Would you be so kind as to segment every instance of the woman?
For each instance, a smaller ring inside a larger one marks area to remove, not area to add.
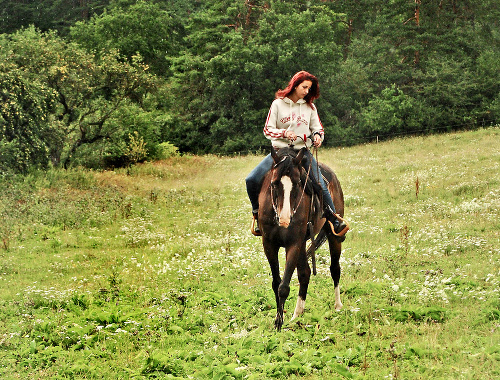
[[[305,71],[300,71],[293,76],[285,89],[277,91],[269,112],[264,129],[264,135],[271,140],[272,144],[275,149],[286,147],[293,143],[293,148],[299,150],[305,146],[311,146],[320,147],[324,138],[324,130],[313,102],[320,94],[318,81],[315,76]],[[273,161],[270,153],[246,178],[247,191],[252,205],[253,220],[252,233],[257,236],[261,235],[257,217],[259,208],[258,199],[262,182],[265,175],[271,168]],[[318,172],[316,160],[308,150],[304,156],[307,166],[311,165],[310,177],[321,185],[323,195],[324,217],[331,222],[336,233],[343,231],[346,226],[345,222],[339,220],[335,215],[335,206],[322,176]]]

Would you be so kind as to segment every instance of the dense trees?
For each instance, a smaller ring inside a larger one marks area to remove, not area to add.
[[[32,166],[81,164],[94,167],[128,164],[131,157],[155,158],[161,150],[161,143],[169,141],[185,152],[226,154],[259,150],[268,145],[261,132],[265,117],[276,90],[283,87],[294,72],[305,69],[319,76],[322,94],[317,103],[327,134],[326,145],[354,144],[378,136],[428,132],[497,123],[500,115],[499,72],[500,53],[498,23],[500,12],[494,0],[457,0],[426,2],[418,0],[283,1],[273,0],[169,0],[143,1],[127,0],[62,2],[55,0],[40,2],[2,0],[0,48],[0,87],[3,105],[0,121],[0,169],[25,170]],[[131,154],[131,146],[141,147],[143,155]],[[14,163],[11,155],[15,150],[21,158]],[[18,30],[31,24],[36,26]]]
[[[58,30],[61,34],[66,34],[73,23],[78,20],[89,20],[94,14],[100,14],[109,3],[109,0],[0,0],[0,17],[1,33],[12,33],[22,27],[27,27],[34,24],[41,31]]]
[[[169,75],[169,58],[176,56],[179,52],[183,36],[183,28],[180,20],[156,4],[147,2],[137,2],[124,9],[116,6],[98,17],[93,17],[89,22],[79,22],[72,28],[71,35],[73,40],[89,50],[104,51],[116,49],[123,55],[130,58],[139,52],[145,62],[151,66],[152,71],[161,76]]]
[[[277,89],[285,86],[291,74],[302,69],[317,73],[320,78],[331,76],[338,67],[341,57],[341,47],[338,43],[338,36],[342,26],[339,16],[323,6],[297,13],[293,6],[281,4],[275,8],[263,10],[259,8],[262,13],[257,21],[246,24],[247,18],[237,18],[249,10],[223,6],[224,12],[200,12],[196,18],[192,18],[188,28],[205,22],[204,33],[191,33],[185,52],[174,61],[174,76],[171,81],[171,98],[175,97],[177,106],[180,112],[177,125],[168,130],[168,137],[183,149],[194,148],[198,151],[207,152],[215,147],[223,153],[253,150],[267,144],[262,135],[262,126],[270,104]]]

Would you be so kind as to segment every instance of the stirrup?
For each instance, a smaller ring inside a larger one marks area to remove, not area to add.
[[[257,230],[255,230],[255,225],[257,224],[258,227],[258,220],[254,214],[252,218],[251,229],[251,233],[255,236],[262,236],[262,232],[261,232],[260,228]]]
[[[334,228],[333,223],[328,220],[329,225],[330,223],[331,230],[334,236],[339,237],[339,238],[342,237],[346,234],[350,227],[349,223],[338,214],[335,214],[338,220],[345,223],[346,225],[340,232],[336,233]]]

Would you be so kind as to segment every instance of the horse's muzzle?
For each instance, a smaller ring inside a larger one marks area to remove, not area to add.
[[[281,227],[288,228],[288,225],[289,227],[291,221],[291,217],[289,213],[281,213],[285,215],[280,215],[279,218],[279,226]]]
[[[280,219],[279,226],[281,227],[288,228],[288,227],[290,223],[289,219],[287,222],[286,220],[282,221]]]

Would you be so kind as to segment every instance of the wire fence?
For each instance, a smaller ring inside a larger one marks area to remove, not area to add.
[[[333,146],[336,147],[366,143],[370,143],[389,140],[396,138],[414,136],[429,135],[446,132],[456,132],[466,130],[472,130],[490,127],[499,126],[500,122],[488,120],[489,121],[483,120],[479,122],[455,124],[441,127],[434,127],[401,131],[369,135],[335,140]]]

